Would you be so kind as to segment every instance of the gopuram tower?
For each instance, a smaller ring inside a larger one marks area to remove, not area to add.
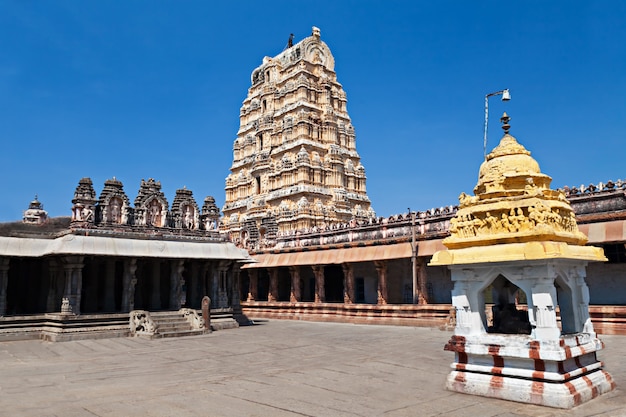
[[[290,40],[285,50],[273,58],[265,57],[262,64],[251,73],[251,86],[240,110],[240,127],[234,145],[233,162],[226,180],[222,230],[229,232],[233,241],[249,248],[270,245],[276,235],[294,233],[298,230],[322,229],[336,224],[367,219],[375,216],[366,193],[366,174],[356,149],[355,134],[346,106],[346,95],[334,72],[334,59],[328,47],[320,38],[320,30],[314,26],[312,35],[295,44]]]
[[[560,408],[572,408],[611,390],[616,386],[596,354],[603,346],[596,333],[589,315],[589,291],[585,280],[587,263],[606,261],[602,248],[585,245],[587,238],[578,228],[573,210],[562,192],[550,188],[551,178],[540,171],[538,164],[529,153],[509,132],[509,117],[505,114],[501,119],[505,133],[497,147],[488,155],[479,170],[479,179],[472,197],[462,192],[458,211],[450,223],[450,236],[442,241],[448,249],[434,253],[430,265],[446,265],[450,270],[453,283],[452,302],[456,312],[456,323],[454,334],[444,349],[455,352],[455,360],[447,380],[446,388],[459,392]]]

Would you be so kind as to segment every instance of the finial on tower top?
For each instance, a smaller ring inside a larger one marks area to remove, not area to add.
[[[505,134],[509,134],[509,131],[510,127],[509,122],[511,119],[507,114],[505,111],[500,119],[501,123],[503,123],[502,129],[503,129]]]
[[[318,39],[319,39],[321,35],[320,33],[320,29],[317,27],[313,26],[312,29],[312,36]]]

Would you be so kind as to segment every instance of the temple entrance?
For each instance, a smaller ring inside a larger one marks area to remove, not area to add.
[[[340,265],[328,265],[324,267],[324,282],[326,302],[344,302],[344,274]]]
[[[486,313],[487,333],[518,334],[531,334],[531,328],[527,308],[519,303],[526,303],[526,295],[522,290],[502,275],[498,275],[494,281],[483,290],[482,297],[485,304],[492,304],[491,311]]]
[[[164,310],[169,308],[170,282],[170,267],[169,262],[163,262],[160,260],[146,260],[144,261],[139,261],[136,273],[137,283],[135,293],[135,309],[149,310],[152,311]]]

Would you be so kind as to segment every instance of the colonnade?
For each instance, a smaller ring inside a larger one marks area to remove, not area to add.
[[[202,296],[211,296],[213,309],[239,306],[238,265],[230,260],[204,260],[112,257],[88,257],[80,255],[67,256],[43,258],[0,258],[0,316],[49,313],[58,312],[67,314],[128,312],[137,308],[153,310],[177,310],[184,306],[200,309]]]
[[[335,302],[342,302],[346,304],[351,304],[368,302],[357,296],[357,280],[362,278],[355,278],[358,264],[360,273],[365,269],[368,276],[376,280],[369,303],[384,305],[392,303],[402,303],[404,299],[402,294],[398,294],[411,280],[411,276],[405,276],[409,269],[399,275],[396,267],[391,278],[392,289],[390,292],[390,283],[389,260],[377,260],[358,263],[343,263],[335,267],[334,271],[341,272],[340,276],[336,273],[330,277],[327,268],[332,265],[307,265],[280,267],[255,267],[253,263],[245,268],[248,279],[248,290],[242,294],[242,300],[249,302],[263,301],[274,302],[312,302],[316,303]],[[419,259],[418,264],[418,272],[425,289],[426,273],[426,261]],[[313,297],[306,299],[302,289],[307,287],[303,281],[307,277],[311,277],[310,281],[313,288]],[[259,280],[261,276],[267,272],[267,295],[260,292]],[[279,280],[281,271],[288,271],[289,279]],[[421,303],[428,303],[428,293],[420,298]],[[342,288],[342,294],[335,294],[339,283]],[[289,294],[288,299],[279,297],[279,293]],[[288,292],[279,286],[289,285]],[[331,283],[335,289],[327,288]]]

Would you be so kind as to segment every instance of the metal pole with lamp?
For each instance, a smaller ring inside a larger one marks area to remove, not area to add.
[[[409,207],[409,212],[411,216],[411,222],[412,236],[411,245],[412,253],[411,257],[412,263],[412,279],[413,299],[412,297],[413,304],[418,304],[419,302],[418,286],[417,263],[417,249],[415,227],[415,212],[412,212]]]
[[[488,94],[485,97],[485,113],[484,136],[484,156],[486,160],[487,139],[488,123],[488,99],[493,96],[502,95],[502,101],[509,101],[511,98],[510,93],[508,89],[503,90]]]

